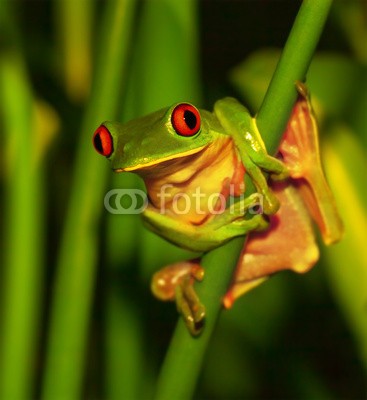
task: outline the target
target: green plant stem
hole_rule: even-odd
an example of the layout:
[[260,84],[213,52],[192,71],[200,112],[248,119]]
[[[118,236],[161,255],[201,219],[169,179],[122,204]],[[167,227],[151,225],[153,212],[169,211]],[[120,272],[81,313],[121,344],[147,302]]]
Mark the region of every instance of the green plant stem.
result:
[[[40,171],[32,162],[32,145],[28,146],[31,129],[31,116],[32,99],[19,64],[18,60],[9,58],[6,66],[3,62],[0,67],[1,83],[7,86],[6,93],[1,93],[7,100],[6,104],[11,114],[9,131],[15,136],[7,139],[14,141],[16,148],[16,156],[8,166],[6,207],[6,240],[4,286],[3,298],[4,306],[1,351],[1,373],[0,382],[2,398],[20,398],[30,395],[29,389],[33,354],[35,343],[35,332],[38,326],[38,309],[42,267],[41,255],[43,223],[40,217],[42,206],[42,182]],[[18,165],[23,165],[20,171]]]
[[[182,250],[164,241],[137,224],[138,215],[107,215],[106,264],[107,283],[106,304],[106,353],[105,357],[106,385],[106,395],[108,399],[135,399],[146,398],[148,393],[152,393],[153,379],[150,367],[142,348],[143,332],[139,317],[139,303],[132,296],[137,296],[121,288],[121,282],[131,280],[131,276],[137,274],[150,279],[153,268],[180,259],[177,253],[182,254]],[[124,121],[183,100],[198,103],[200,96],[198,65],[197,2],[193,0],[178,1],[174,0],[145,1],[139,15],[139,21],[134,38],[134,53],[126,99],[123,105],[120,119]],[[114,175],[112,187],[136,187],[137,183],[136,176],[124,174]],[[138,253],[140,270],[133,264]],[[136,250],[139,245],[141,251]]]
[[4,233],[5,245],[3,259],[1,303],[0,358],[0,399],[22,399],[34,397],[34,382],[37,339],[39,334],[40,306],[42,289],[43,259],[42,255],[44,226],[43,165],[35,160],[36,148],[34,118],[34,99],[24,61],[21,54],[19,39],[8,1],[2,1],[0,7],[0,21],[2,42],[9,45],[1,47],[0,62],[0,99],[2,123],[4,164],[5,190],[5,211],[2,215],[4,223]]
[[279,144],[280,136],[283,132],[290,115],[291,110],[297,96],[294,85],[297,80],[304,80],[320,37],[333,0],[305,0],[302,5],[292,28],[273,76],[257,116],[257,125],[263,137],[269,152],[274,154]]
[[67,93],[72,100],[80,102],[88,96],[90,91],[91,73],[92,63],[91,63],[93,18],[94,10],[96,3],[92,0],[67,1],[61,0],[56,0],[54,9],[55,11],[55,23],[59,49],[57,53],[58,57],[57,64],[60,68],[60,73],[64,82]]
[[[326,266],[329,285],[354,337],[356,345],[358,346],[360,359],[367,374],[367,320],[365,316],[365,295],[367,284],[367,255],[365,251],[365,236],[367,228],[367,213],[365,205],[367,201],[367,191],[365,183],[365,177],[359,172],[365,170],[366,160],[366,151],[351,130],[342,125],[335,125],[328,136],[328,140],[324,142],[322,148],[325,170],[344,223],[344,235],[342,241],[335,246],[323,248],[323,255],[327,261]],[[343,268],[347,264],[350,268]],[[365,122],[365,131],[367,127]]]
[[[243,237],[231,241],[225,245],[204,255],[202,261],[206,274],[204,281],[197,286],[197,292],[207,309],[206,325],[203,334],[199,337],[194,339],[188,333],[181,320],[178,323],[160,373],[155,400],[173,399],[188,399],[192,397],[210,338],[213,331],[221,309],[221,299],[228,286],[243,245]],[[293,103],[296,97],[296,92],[294,86],[295,81],[304,78],[320,36],[332,2],[331,0],[306,0],[302,5],[297,16],[275,73],[258,115],[259,128],[270,151],[274,152],[279,142],[283,129],[290,114]]]
[[17,57],[9,57],[6,62],[0,62],[0,84],[2,88],[0,96],[5,100],[2,104],[7,104],[8,112],[6,124],[9,135],[8,141],[15,144],[15,156],[7,166],[9,167],[6,189],[6,243],[4,269],[3,315],[1,335],[0,380],[0,398],[22,399],[32,396],[32,379],[34,368],[33,362],[35,354],[39,323],[40,294],[42,290],[43,260],[42,254],[43,240],[43,172],[34,161],[34,144],[32,138],[32,110],[33,102],[26,77]]
[[225,245],[206,254],[202,259],[201,263],[206,272],[203,284],[196,287],[199,295],[206,307],[206,316],[204,330],[200,337],[194,339],[188,331],[181,317],[178,322],[162,367],[160,373],[155,400],[169,399],[174,399],[179,400],[192,398],[197,379],[200,373],[205,353],[216,324],[222,305],[221,299],[223,295],[228,287],[232,274],[230,270],[231,266],[235,266],[237,262],[239,254],[243,246],[243,238],[239,238],[231,241]]
[[119,98],[124,82],[124,69],[133,18],[132,14],[136,3],[132,0],[112,0],[106,4],[105,15],[99,27],[101,41],[98,50],[98,57],[91,97],[85,113],[79,144],[70,201],[63,233],[59,258],[57,268],[48,345],[42,394],[44,399],[76,399],[81,398],[87,334],[95,277],[95,272],[98,253],[98,242],[97,227],[103,208],[103,194],[108,171],[106,161],[93,151],[91,140],[93,132],[103,120],[116,118]]

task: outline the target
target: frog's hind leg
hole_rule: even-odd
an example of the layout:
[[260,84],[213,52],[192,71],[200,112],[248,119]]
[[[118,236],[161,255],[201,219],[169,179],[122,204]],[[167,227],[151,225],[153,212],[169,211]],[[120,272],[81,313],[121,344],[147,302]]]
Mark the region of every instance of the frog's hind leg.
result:
[[270,218],[270,227],[266,232],[260,233],[255,232],[250,234],[241,254],[239,262],[231,285],[223,300],[224,307],[230,308],[235,300],[263,282],[270,276],[280,271],[288,269],[298,273],[304,273],[314,266],[318,259],[319,252],[313,231],[311,219],[299,193],[293,186],[282,183],[272,183],[272,188],[281,202],[281,206],[278,213]]
[[195,281],[202,281],[204,274],[204,270],[200,265],[198,259],[175,263],[165,267],[154,274],[152,279],[151,288],[154,295],[159,299],[165,301],[176,301],[177,308],[183,317],[186,325],[192,335],[198,335],[201,331],[203,325],[205,314],[205,309],[197,295],[193,286]]
[[343,225],[338,212],[334,198],[326,179],[321,161],[318,128],[306,87],[303,83],[297,82],[297,89],[299,93],[299,98],[293,110],[291,119],[288,124],[281,143],[279,150],[289,171],[291,178],[295,180],[298,190],[301,194],[313,218],[319,227],[325,244],[335,243],[341,239],[343,232]]

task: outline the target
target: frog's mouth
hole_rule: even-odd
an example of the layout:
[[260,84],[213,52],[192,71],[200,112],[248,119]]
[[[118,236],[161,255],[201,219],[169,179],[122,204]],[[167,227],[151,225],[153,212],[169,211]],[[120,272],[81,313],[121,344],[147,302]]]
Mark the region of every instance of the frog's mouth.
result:
[[126,167],[113,169],[113,171],[117,173],[126,172],[135,172],[145,170],[152,170],[157,168],[157,166],[162,166],[162,169],[165,169],[165,167],[172,167],[174,163],[169,162],[177,159],[177,164],[180,164],[180,160],[188,161],[187,157],[200,153],[207,148],[207,145],[200,147],[183,152],[174,154],[164,157],[158,159],[153,161],[141,162],[135,165]]

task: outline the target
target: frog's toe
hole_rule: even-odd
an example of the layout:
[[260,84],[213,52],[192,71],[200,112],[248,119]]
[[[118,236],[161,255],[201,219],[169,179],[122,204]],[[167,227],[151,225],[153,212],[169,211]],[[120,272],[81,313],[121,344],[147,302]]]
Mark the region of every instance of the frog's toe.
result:
[[181,314],[188,329],[192,335],[196,336],[200,334],[202,330],[204,324],[205,314],[205,307],[200,301],[193,287],[193,283],[189,276],[183,280],[181,284],[176,287],[176,302],[178,310]]
[[278,173],[274,173],[270,175],[271,179],[274,181],[282,181],[288,179],[290,175],[289,170],[287,168],[283,168],[285,169],[281,171],[283,172]]
[[251,231],[265,231],[269,226],[269,221],[265,214],[259,214],[258,215],[254,215],[251,219],[252,220],[244,220],[236,222],[238,223],[238,224],[246,229],[248,229],[250,223],[251,225]]
[[280,206],[279,200],[277,198],[273,193],[272,191],[268,190],[264,193],[263,210],[264,214],[268,215],[272,215],[276,213],[278,210]]
[[257,232],[261,232],[266,231],[269,227],[269,219],[266,215],[260,216],[260,215],[254,218],[258,218],[257,221],[258,224],[256,230]]

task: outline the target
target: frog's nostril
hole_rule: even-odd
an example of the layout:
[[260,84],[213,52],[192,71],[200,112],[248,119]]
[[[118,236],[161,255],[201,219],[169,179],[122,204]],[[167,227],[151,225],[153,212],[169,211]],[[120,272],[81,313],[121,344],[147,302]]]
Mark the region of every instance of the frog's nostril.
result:
[[101,125],[95,132],[93,138],[93,143],[95,148],[98,153],[106,157],[110,157],[113,151],[113,142],[112,137],[110,133],[107,128],[103,125]]

